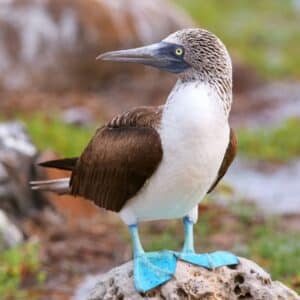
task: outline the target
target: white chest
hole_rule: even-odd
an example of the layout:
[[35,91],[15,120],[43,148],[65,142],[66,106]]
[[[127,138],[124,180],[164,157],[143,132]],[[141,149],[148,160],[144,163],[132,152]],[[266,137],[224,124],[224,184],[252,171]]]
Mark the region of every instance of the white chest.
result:
[[164,111],[159,131],[163,149],[163,158],[156,172],[150,179],[141,192],[127,204],[138,220],[146,220],[163,219],[183,217],[196,205],[200,202],[216,178],[229,142],[229,128],[226,116],[219,99],[205,86],[188,85],[180,88],[172,93],[169,98]]
[[222,161],[229,142],[229,125],[220,100],[215,96],[207,86],[196,87],[192,85],[180,89],[168,102],[163,117],[160,132],[164,154],[164,161],[181,179],[186,179],[186,184],[200,188],[207,184],[211,184],[214,179]]

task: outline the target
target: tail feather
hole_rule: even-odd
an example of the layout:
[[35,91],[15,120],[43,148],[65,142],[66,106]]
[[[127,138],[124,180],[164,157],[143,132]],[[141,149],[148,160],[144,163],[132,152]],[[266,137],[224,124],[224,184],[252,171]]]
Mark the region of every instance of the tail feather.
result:
[[44,167],[60,169],[65,170],[73,171],[74,168],[78,159],[77,157],[73,157],[75,158],[70,158],[55,160],[48,161],[40,163],[38,164],[43,167]]
[[49,191],[54,192],[58,194],[66,194],[70,192],[70,179],[68,176],[67,178],[63,178],[51,180],[33,181],[30,182],[30,185],[32,190],[36,190]]

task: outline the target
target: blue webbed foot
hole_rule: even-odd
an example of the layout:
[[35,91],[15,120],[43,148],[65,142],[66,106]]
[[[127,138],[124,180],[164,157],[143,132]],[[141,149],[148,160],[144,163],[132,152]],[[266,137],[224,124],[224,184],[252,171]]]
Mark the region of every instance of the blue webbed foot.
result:
[[193,228],[193,222],[188,216],[183,219],[185,234],[185,239],[183,248],[182,252],[176,254],[177,258],[184,261],[189,262],[196,265],[204,267],[208,269],[212,269],[224,266],[237,265],[239,262],[238,258],[233,254],[229,252],[223,251],[218,251],[210,253],[205,253],[199,254],[195,253],[194,249]]
[[134,281],[136,289],[141,292],[146,292],[172,279],[173,275],[176,270],[176,263],[177,259],[173,252],[169,251],[162,251],[160,252],[155,252],[141,253],[134,258]]
[[208,269],[213,269],[224,266],[236,265],[240,263],[239,262],[238,257],[233,254],[229,252],[223,251],[217,251],[215,252],[198,254],[194,252],[185,252],[177,253],[178,260],[179,259],[193,264],[204,267]]

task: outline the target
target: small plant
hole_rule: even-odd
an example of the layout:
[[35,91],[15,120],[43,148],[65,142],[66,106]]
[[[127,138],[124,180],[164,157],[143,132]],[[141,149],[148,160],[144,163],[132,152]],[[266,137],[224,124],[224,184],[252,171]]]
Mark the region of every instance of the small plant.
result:
[[256,229],[253,235],[253,239],[250,245],[250,251],[254,260],[266,268],[271,273],[273,278],[284,281],[287,284],[294,287],[299,293],[300,269],[300,232],[283,232],[278,230],[278,228],[270,223],[263,227]]
[[40,150],[50,149],[54,149],[60,155],[66,157],[72,157],[80,155],[86,145],[91,138],[94,133],[95,128],[83,128],[76,126],[67,124],[55,118],[45,116],[44,114],[36,114],[29,117],[18,118],[24,122],[28,131],[34,142]]
[[255,129],[246,129],[240,130],[238,134],[239,146],[239,152],[244,155],[250,158],[278,162],[287,162],[300,156],[300,118],[294,118],[288,120],[279,127],[272,129],[261,128]]
[[37,283],[42,283],[45,279],[45,274],[40,271],[39,248],[37,244],[29,243],[25,243],[25,244],[18,246],[0,253],[0,299],[26,299],[26,292],[22,288],[23,283],[30,278],[30,281],[33,281]]

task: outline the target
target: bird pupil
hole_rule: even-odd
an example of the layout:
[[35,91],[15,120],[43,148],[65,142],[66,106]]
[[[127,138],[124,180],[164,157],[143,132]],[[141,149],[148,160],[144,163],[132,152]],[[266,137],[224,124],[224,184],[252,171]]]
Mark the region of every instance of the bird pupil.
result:
[[177,48],[176,51],[177,56],[178,55],[182,55],[183,52],[181,48]]

